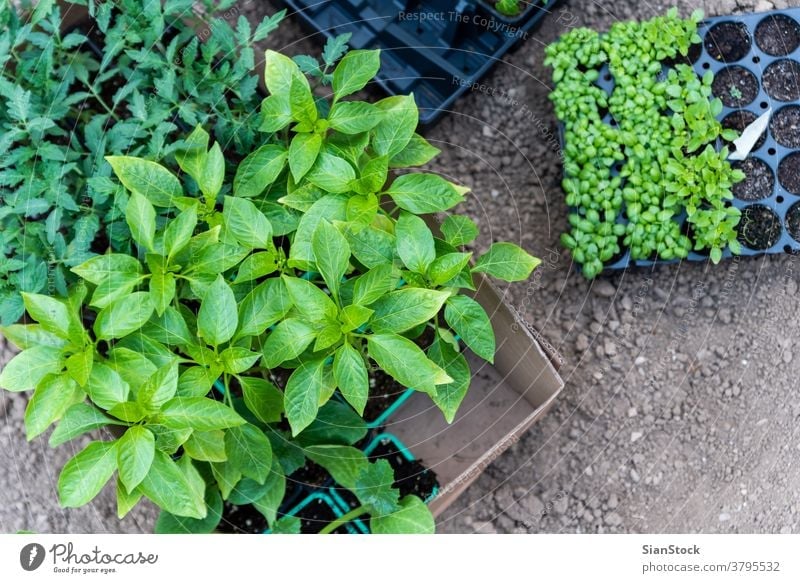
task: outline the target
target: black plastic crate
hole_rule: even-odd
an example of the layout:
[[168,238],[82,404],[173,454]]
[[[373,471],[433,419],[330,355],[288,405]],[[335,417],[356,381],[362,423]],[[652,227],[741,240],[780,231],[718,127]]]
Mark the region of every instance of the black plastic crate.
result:
[[[742,256],[800,252],[800,8],[709,18],[698,25],[698,33],[702,39],[701,45],[692,48],[693,67],[700,76],[711,70],[715,77],[729,68],[738,67],[744,68],[752,75],[756,88],[752,100],[745,94],[734,107],[725,103],[718,119],[723,122],[730,116],[743,115],[749,120],[755,120],[772,107],[772,116],[768,128],[743,162],[731,162],[736,167],[765,164],[771,174],[772,187],[764,191],[764,197],[746,200],[734,197],[732,204],[743,211],[739,227]],[[797,43],[790,42],[786,35],[776,44],[783,54],[772,54],[762,49],[756,41],[755,30],[760,25],[773,24],[776,20],[788,31],[795,33]],[[774,89],[768,92],[764,87],[763,77],[772,75],[770,67],[783,59],[793,61],[792,78],[788,84],[791,93],[778,94],[779,100]],[[791,143],[778,143],[773,132],[774,122],[795,108],[798,122]],[[628,249],[623,249],[623,255],[606,265],[606,270],[624,269],[630,266],[649,267],[659,264],[676,263],[683,260],[633,260]],[[797,184],[793,192],[785,187],[779,179],[779,169],[786,158],[797,163]],[[611,93],[615,83],[608,73],[607,67],[603,67],[596,84]],[[732,43],[726,55],[729,43],[721,42],[722,29],[735,30],[741,31],[740,43]],[[756,221],[757,213],[768,217],[769,230],[775,232],[765,241],[755,244],[756,239],[769,236]],[[685,261],[707,261],[708,254],[691,251]],[[793,228],[796,239],[789,232],[790,221],[795,224]],[[722,253],[725,259],[733,255],[727,249]],[[620,222],[624,222],[624,204]],[[721,140],[718,149],[725,145]],[[774,47],[768,47],[772,52],[776,52]]]
[[548,0],[540,5],[535,2],[525,3],[522,13],[515,17],[506,17],[495,10],[489,0],[328,0],[282,0],[307,28],[326,37],[352,32],[350,47],[357,49],[382,49],[382,66],[376,80],[384,90],[393,95],[413,92],[420,110],[420,121],[424,124],[433,123],[451,108],[456,99],[482,78],[518,41],[527,39],[534,28],[559,0]]

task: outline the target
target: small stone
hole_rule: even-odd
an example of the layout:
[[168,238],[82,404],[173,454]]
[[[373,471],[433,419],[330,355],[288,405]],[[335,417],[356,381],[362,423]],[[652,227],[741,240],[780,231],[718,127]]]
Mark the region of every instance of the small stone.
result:
[[619,526],[622,522],[622,518],[617,512],[612,512],[604,516],[604,520],[607,525],[612,526]]
[[627,412],[627,416],[633,418],[631,417],[636,417],[638,414],[638,412],[636,408],[634,407],[630,407]]
[[493,188],[490,192],[492,198],[495,199],[499,197],[500,193],[498,190],[494,189]]
[[635,482],[638,483],[640,480],[640,476],[638,472],[634,469],[631,469],[630,474],[631,479]]
[[792,353],[788,350],[785,350],[783,354],[783,362],[787,364],[791,363],[793,357]]
[[616,288],[609,282],[606,280],[597,280],[592,287],[592,290],[598,295],[602,297],[614,297],[617,292]]
[[616,494],[612,493],[609,498],[607,503],[609,508],[613,509],[617,508],[619,502]]
[[719,516],[719,521],[721,522],[725,522],[730,520],[731,518],[730,514],[728,513],[721,513]]
[[639,355],[641,356],[637,356],[634,362],[635,366],[640,366],[646,362],[647,362],[647,358],[646,357]]
[[494,132],[492,130],[488,125],[484,125],[482,129],[482,132],[483,136],[489,138],[494,136]]
[[579,333],[576,339],[576,348],[578,351],[585,352],[589,347],[589,339],[585,334]]
[[635,442],[639,440],[643,435],[643,433],[639,431],[635,431],[631,433],[631,442]]
[[613,342],[609,341],[606,341],[604,345],[604,350],[606,355],[612,357],[616,355],[617,354],[617,350],[616,346]]
[[787,525],[788,526],[783,526],[780,531],[780,534],[791,534],[792,532],[792,527]]

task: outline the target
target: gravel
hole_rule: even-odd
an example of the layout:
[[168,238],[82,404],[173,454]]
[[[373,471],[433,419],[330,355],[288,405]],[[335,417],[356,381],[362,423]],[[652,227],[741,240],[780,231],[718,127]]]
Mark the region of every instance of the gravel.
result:
[[[542,64],[544,46],[574,24],[604,29],[619,20],[646,18],[665,11],[668,5],[621,0],[613,4],[571,1],[548,17],[541,27],[486,78],[486,85],[507,91],[518,103],[480,92],[465,96],[427,136],[443,151],[434,168],[473,189],[462,211],[478,221],[484,234],[476,247],[484,249],[494,240],[515,240],[544,260],[536,281],[508,286],[509,301],[564,355],[566,390],[550,412],[507,452],[498,458],[439,520],[440,532],[648,532],[800,533],[800,359],[793,358],[800,344],[798,285],[800,266],[794,256],[731,259],[717,266],[698,262],[634,270],[587,282],[576,272],[557,239],[567,225],[558,149],[550,139],[557,129],[548,95],[550,74]],[[26,444],[22,430],[25,396],[3,393],[0,400],[0,531],[79,532],[151,532],[156,512],[143,504],[121,522],[116,519],[113,490],[108,487],[94,503],[82,509],[58,509],[55,492],[58,470],[82,443],[48,449],[45,436]],[[788,2],[714,0],[706,2],[678,2],[683,15],[701,6],[709,15],[787,7]],[[291,23],[269,42],[292,53],[313,51],[316,44]],[[242,4],[248,17],[270,10],[266,2]]]

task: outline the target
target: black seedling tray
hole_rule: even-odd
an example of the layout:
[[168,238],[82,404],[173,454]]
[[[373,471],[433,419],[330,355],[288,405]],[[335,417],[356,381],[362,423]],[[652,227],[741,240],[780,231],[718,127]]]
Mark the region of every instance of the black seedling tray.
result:
[[[800,252],[800,8],[709,18],[700,23],[697,31],[703,40],[690,54],[694,68],[700,76],[711,70],[716,77],[730,67],[742,67],[753,75],[757,83],[757,91],[751,101],[748,94],[739,99],[738,108],[724,104],[718,119],[723,122],[730,114],[745,115],[754,121],[772,106],[772,115],[769,126],[746,159],[747,164],[765,163],[772,176],[772,189],[766,189],[759,198],[746,200],[734,197],[732,204],[743,211],[739,227],[742,256]],[[788,83],[794,95],[784,100],[778,99],[764,88],[763,79],[765,72],[769,77],[770,66],[781,60],[795,61],[797,76],[793,72]],[[762,23],[773,23],[775,16],[796,34],[796,42],[790,42],[786,35],[779,44],[783,54],[773,55],[763,50],[756,41],[755,29]],[[788,111],[797,107],[797,128],[793,133],[795,148],[777,142],[773,131],[773,124],[784,108]],[[682,260],[633,260],[626,248],[623,255],[605,266],[607,270],[625,269],[630,266],[649,267],[659,264],[675,263]],[[779,180],[779,168],[786,159],[796,162],[797,192],[791,192]],[[740,39],[748,41],[729,46],[723,42],[717,42],[719,33],[726,27],[735,27],[743,33]],[[760,229],[754,218],[758,212],[769,218],[769,230],[775,233],[766,241],[755,243],[758,237],[767,237],[766,229]],[[610,93],[615,86],[606,66],[600,70],[600,76],[596,84]],[[691,251],[686,261],[707,261],[709,255]],[[733,255],[726,249],[722,256],[728,258]],[[794,237],[790,234],[789,226],[793,222]],[[720,140],[717,146],[720,150],[726,144]],[[731,49],[726,56],[721,49]],[[733,162],[735,168],[744,162]],[[621,212],[621,222],[626,222]],[[746,111],[753,115],[738,113]],[[789,158],[795,151],[797,156]]]
[[375,81],[391,95],[414,93],[420,112],[420,123],[427,124],[435,122],[451,108],[456,99],[466,92],[488,72],[518,41],[527,39],[529,34],[559,0],[548,0],[540,5],[532,0],[517,17],[506,17],[495,10],[490,2],[481,0],[306,0],[283,0],[307,28],[328,38],[351,32],[350,46],[355,49],[382,49],[382,66]]

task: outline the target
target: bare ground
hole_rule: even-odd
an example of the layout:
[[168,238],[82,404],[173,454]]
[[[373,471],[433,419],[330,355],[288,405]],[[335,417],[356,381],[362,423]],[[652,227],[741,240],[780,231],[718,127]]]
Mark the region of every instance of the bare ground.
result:
[[[665,12],[669,3],[620,0],[614,3],[567,0],[563,5],[569,14],[557,11],[485,80],[485,88],[463,98],[428,137],[444,151],[435,168],[474,189],[464,211],[481,223],[484,247],[493,240],[516,240],[546,261],[535,280],[508,288],[516,308],[559,349],[567,363],[562,372],[568,386],[550,414],[491,466],[439,521],[440,532],[750,532],[757,533],[800,532],[800,340],[798,288],[800,264],[797,257],[779,256],[734,260],[715,266],[697,263],[629,271],[587,282],[575,272],[557,237],[567,224],[560,183],[561,170],[552,109],[548,101],[549,74],[542,64],[544,46],[573,25],[606,28],[616,20],[639,19]],[[88,508],[63,510],[56,505],[55,486],[60,466],[83,445],[77,441],[52,452],[43,437],[26,444],[22,430],[25,396],[0,394],[0,532],[150,532],[156,512],[143,505],[122,522],[116,520],[113,490],[107,489]],[[682,15],[701,7],[709,15],[787,7],[800,2],[718,0],[706,2],[679,1]],[[316,44],[291,23],[268,43],[293,53],[314,50]],[[242,11],[252,17],[270,10],[266,2],[241,3]]]

